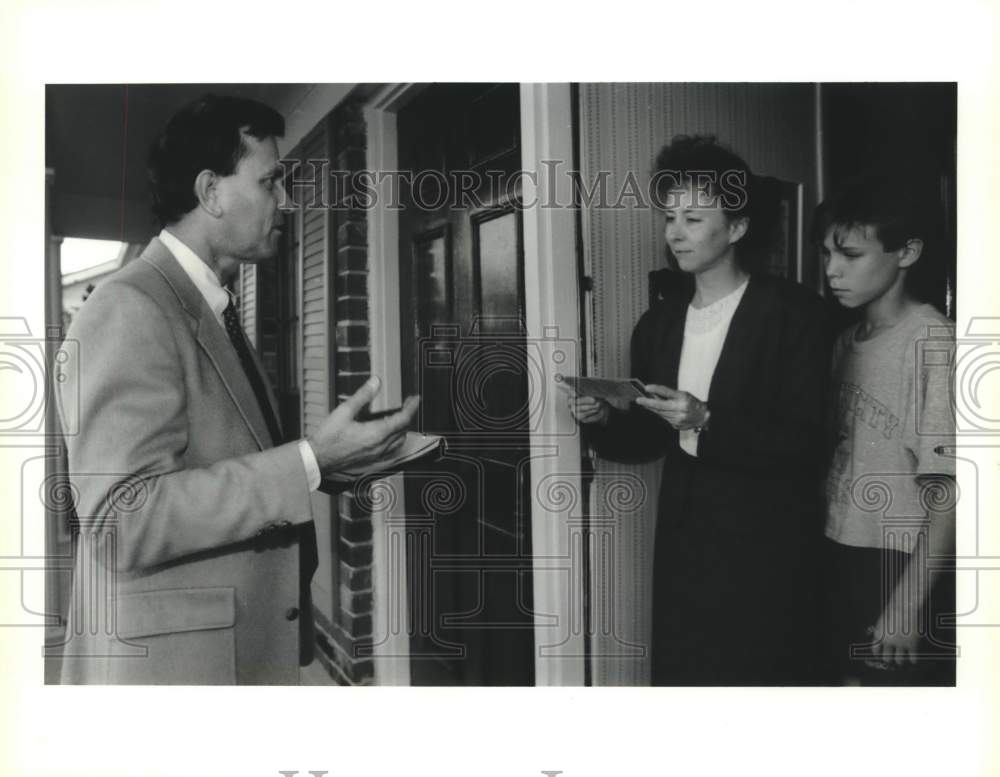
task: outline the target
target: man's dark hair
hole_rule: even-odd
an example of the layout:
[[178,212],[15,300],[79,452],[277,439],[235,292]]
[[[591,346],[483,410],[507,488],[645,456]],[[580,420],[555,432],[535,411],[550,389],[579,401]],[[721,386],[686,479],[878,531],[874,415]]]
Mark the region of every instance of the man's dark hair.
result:
[[152,208],[162,227],[172,224],[196,207],[197,201],[194,191],[194,180],[201,171],[208,169],[222,176],[231,175],[247,152],[244,133],[260,140],[283,136],[285,127],[282,115],[265,104],[249,99],[208,94],[184,106],[172,117],[163,131],[152,143],[148,158],[148,173],[152,196]]

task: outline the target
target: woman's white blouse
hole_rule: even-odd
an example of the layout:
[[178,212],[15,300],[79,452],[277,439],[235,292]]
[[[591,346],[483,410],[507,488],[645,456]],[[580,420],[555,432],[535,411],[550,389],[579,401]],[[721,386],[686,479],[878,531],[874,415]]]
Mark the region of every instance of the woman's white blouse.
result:
[[[684,335],[678,374],[678,389],[689,393],[701,400],[706,401],[714,372],[734,313],[747,287],[747,280],[742,285],[724,297],[700,310],[689,305],[686,316]],[[697,456],[698,433],[691,429],[679,431],[680,447],[691,456]]]

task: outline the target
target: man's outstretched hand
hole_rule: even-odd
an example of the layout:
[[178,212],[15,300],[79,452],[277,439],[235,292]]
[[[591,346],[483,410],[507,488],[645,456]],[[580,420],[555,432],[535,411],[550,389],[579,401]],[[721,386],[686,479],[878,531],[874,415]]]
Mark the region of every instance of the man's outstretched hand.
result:
[[370,403],[380,390],[380,379],[373,376],[360,389],[334,409],[321,424],[318,430],[311,435],[307,439],[314,452],[321,474],[325,477],[332,473],[362,466],[386,457],[398,448],[405,439],[406,429],[412,421],[420,400],[419,396],[408,396],[399,412],[367,422],[356,421],[356,417],[361,410]]

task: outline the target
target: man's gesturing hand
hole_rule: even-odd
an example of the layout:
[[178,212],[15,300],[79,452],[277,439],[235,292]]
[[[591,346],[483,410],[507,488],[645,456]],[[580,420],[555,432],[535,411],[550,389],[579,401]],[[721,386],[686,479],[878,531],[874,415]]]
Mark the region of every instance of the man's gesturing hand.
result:
[[419,396],[408,397],[404,402],[401,410],[391,415],[368,422],[355,421],[358,412],[376,396],[380,388],[380,378],[372,377],[356,392],[341,404],[323,421],[318,430],[307,438],[314,452],[322,475],[327,476],[331,473],[364,465],[386,457],[402,444],[407,426],[411,423],[419,402]]

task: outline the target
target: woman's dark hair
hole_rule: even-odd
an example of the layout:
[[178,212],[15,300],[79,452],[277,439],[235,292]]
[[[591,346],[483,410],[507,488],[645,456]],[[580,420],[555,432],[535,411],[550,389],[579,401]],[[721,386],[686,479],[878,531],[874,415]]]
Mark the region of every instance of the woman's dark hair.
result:
[[285,127],[282,115],[268,106],[254,100],[208,94],[184,106],[171,118],[166,127],[150,146],[147,164],[154,213],[163,227],[174,223],[197,206],[194,190],[195,177],[203,170],[211,170],[222,176],[231,175],[247,151],[243,136],[247,134],[259,140],[283,136]]
[[747,232],[736,244],[736,258],[745,269],[755,269],[776,223],[777,201],[738,154],[718,142],[714,135],[676,135],[657,155],[652,173],[651,193],[657,207],[666,208],[670,201],[670,192],[682,187],[691,186],[699,193],[706,193],[711,200],[705,204],[720,205],[730,220],[746,217],[749,224]]

